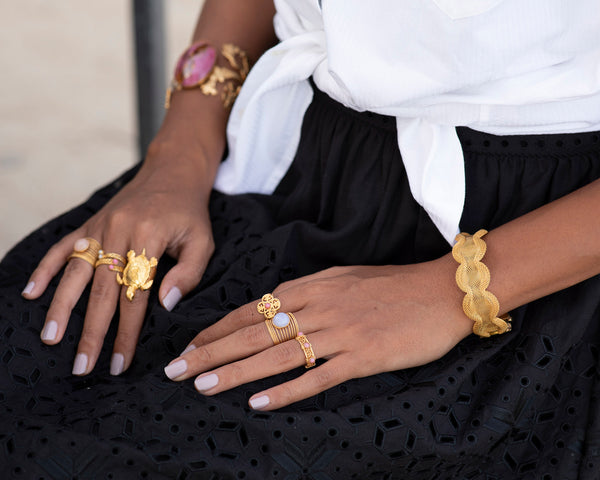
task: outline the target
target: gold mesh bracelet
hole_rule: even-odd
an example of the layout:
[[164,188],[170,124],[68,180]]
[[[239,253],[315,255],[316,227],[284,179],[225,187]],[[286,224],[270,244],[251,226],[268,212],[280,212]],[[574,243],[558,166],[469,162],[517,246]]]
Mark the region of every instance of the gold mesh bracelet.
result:
[[460,264],[456,272],[456,283],[461,290],[466,293],[462,304],[465,314],[474,321],[473,332],[482,337],[486,337],[511,331],[511,318],[509,314],[498,318],[499,308],[499,303],[496,297],[490,292],[486,290],[490,282],[490,273],[488,267],[480,261],[486,253],[486,243],[481,237],[489,232],[482,228],[473,235],[461,233],[456,236],[456,242],[452,250],[453,257]]

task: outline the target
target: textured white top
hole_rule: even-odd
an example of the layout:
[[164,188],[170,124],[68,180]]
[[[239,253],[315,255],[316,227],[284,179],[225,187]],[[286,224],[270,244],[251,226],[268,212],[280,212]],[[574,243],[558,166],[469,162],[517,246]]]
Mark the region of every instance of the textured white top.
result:
[[228,193],[256,192],[271,193],[286,172],[297,149],[303,116],[313,97],[308,79],[313,76],[317,87],[346,106],[396,117],[399,145],[413,196],[426,210],[446,239],[452,244],[463,208],[465,189],[463,155],[454,126],[465,126],[495,134],[563,133],[600,130],[600,1],[594,0],[276,0],[275,28],[281,42],[264,54],[251,71],[234,106],[228,125],[229,156],[219,168],[215,188]]

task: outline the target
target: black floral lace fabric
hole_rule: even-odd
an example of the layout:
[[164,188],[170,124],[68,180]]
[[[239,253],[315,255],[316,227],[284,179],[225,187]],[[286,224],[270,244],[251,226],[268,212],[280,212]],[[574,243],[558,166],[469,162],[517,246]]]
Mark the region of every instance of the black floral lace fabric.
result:
[[[217,248],[200,285],[170,313],[160,307],[154,289],[132,367],[118,378],[108,375],[115,321],[95,370],[85,378],[70,375],[86,306],[87,290],[76,306],[63,341],[54,347],[40,343],[39,333],[60,275],[38,301],[26,301],[19,295],[34,267],[49,247],[99,209],[134,174],[133,170],[93,195],[87,202],[38,229],[16,246],[0,263],[0,460],[3,478],[47,480],[66,479],[275,479],[280,480],[383,479],[529,479],[552,480],[600,478],[600,276],[515,310],[512,333],[484,340],[470,335],[441,359],[421,367],[349,381],[309,399],[273,412],[252,411],[247,398],[264,388],[302,374],[303,368],[242,386],[209,398],[196,393],[191,380],[176,384],[165,377],[162,368],[182,351],[195,334],[233,309],[272,290],[279,283],[335,265],[412,263],[435,258],[450,250],[425,213],[412,199],[398,149],[393,118],[348,110],[317,91],[305,118],[301,142],[295,162],[273,196],[250,195],[227,196],[214,191],[210,208]],[[600,142],[597,134],[498,137],[461,128],[459,134],[465,154],[467,194],[461,228],[466,231],[495,227],[600,178]],[[166,256],[160,260],[157,283],[174,261]]]

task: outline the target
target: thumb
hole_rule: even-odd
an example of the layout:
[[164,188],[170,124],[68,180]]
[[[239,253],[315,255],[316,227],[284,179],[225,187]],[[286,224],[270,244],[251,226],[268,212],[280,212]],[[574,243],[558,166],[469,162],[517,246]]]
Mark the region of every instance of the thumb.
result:
[[178,257],[178,262],[164,277],[159,290],[159,298],[162,305],[167,311],[171,311],[180,300],[184,296],[197,286],[199,283],[214,249],[212,239],[206,239],[203,241],[190,241],[183,244]]

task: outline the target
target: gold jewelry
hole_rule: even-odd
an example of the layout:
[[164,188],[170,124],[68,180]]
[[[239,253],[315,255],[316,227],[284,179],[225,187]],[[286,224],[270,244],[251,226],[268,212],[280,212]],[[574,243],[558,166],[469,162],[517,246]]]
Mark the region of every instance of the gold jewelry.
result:
[[246,53],[237,46],[232,44],[224,44],[221,50],[221,54],[228,62],[231,68],[215,66],[207,80],[199,86],[204,95],[216,96],[218,93],[217,84],[222,83],[224,84],[223,90],[221,94],[221,99],[225,108],[229,108],[234,102],[238,95],[242,85],[246,78],[249,71],[249,61]]
[[157,261],[156,257],[145,258],[145,247],[140,255],[136,255],[134,250],[129,250],[127,254],[127,263],[123,272],[123,277],[117,272],[116,280],[120,285],[124,285],[128,287],[126,294],[127,298],[132,301],[137,290],[148,290],[152,285],[156,271]]
[[485,241],[480,238],[488,232],[482,229],[472,235],[461,233],[456,236],[456,243],[452,250],[453,257],[460,264],[456,272],[456,281],[459,288],[466,293],[462,304],[465,314],[474,321],[473,332],[482,337],[487,337],[491,335],[504,333],[511,330],[511,318],[509,314],[498,318],[499,303],[496,297],[490,292],[486,290],[490,282],[490,273],[488,267],[480,261],[486,253],[487,247]]
[[266,319],[265,322],[270,335],[275,345],[295,338],[298,333],[298,324],[294,314],[290,312],[286,313],[280,313],[275,314],[274,319]]
[[280,300],[276,298],[270,293],[264,295],[259,303],[258,302],[257,309],[258,313],[263,314],[265,319],[269,319],[273,318],[279,309],[281,305]]
[[306,362],[305,368],[307,369],[316,366],[316,358],[312,346],[303,332],[298,332],[298,336],[295,338],[299,343],[302,349],[305,356]]
[[78,258],[83,260],[90,264],[94,268],[98,255],[99,251],[101,247],[100,243],[96,240],[90,237],[86,237],[77,240],[74,244],[73,251],[68,257],[67,260],[74,258]]
[[108,265],[109,270],[122,273],[127,262],[124,257],[116,253],[106,253],[101,249],[98,254],[98,259],[95,263],[95,268],[97,268],[101,265]]

